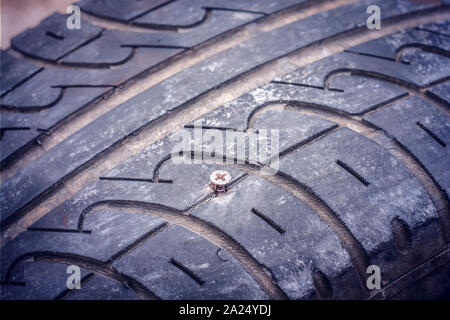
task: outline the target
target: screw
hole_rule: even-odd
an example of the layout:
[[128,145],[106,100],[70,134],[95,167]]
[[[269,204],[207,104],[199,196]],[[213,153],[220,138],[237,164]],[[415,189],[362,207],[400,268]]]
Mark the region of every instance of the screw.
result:
[[219,194],[225,193],[227,184],[231,181],[231,174],[227,171],[222,170],[218,170],[213,172],[210,176],[210,186],[213,191]]

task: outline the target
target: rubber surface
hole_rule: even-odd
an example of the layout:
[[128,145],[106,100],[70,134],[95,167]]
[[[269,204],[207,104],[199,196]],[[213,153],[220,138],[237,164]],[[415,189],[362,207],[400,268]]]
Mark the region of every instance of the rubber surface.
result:
[[[67,30],[66,15],[55,14],[13,39],[11,48],[1,52],[1,281],[1,299],[443,299],[450,289],[450,150],[449,94],[450,3],[430,4],[407,1],[299,1],[225,1],[221,0],[137,1],[81,0],[82,29]],[[205,135],[225,137],[226,129],[247,133],[264,129],[279,129],[280,165],[276,175],[264,175],[261,164],[198,162],[175,164],[170,155],[181,133],[193,135],[194,125],[201,122]],[[224,194],[216,194],[208,187],[210,173],[216,170],[228,170],[234,178]],[[383,22],[380,31],[366,29],[367,7],[373,4],[381,6]],[[81,267],[81,290],[70,290],[66,288],[68,264]],[[370,264],[381,267],[381,289],[369,290],[366,284]],[[233,161],[236,145],[228,144],[220,154]],[[198,151],[211,147],[206,139]]]

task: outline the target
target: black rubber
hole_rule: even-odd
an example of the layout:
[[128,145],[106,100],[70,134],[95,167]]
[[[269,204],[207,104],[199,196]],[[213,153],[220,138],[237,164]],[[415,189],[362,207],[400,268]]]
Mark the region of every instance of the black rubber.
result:
[[[80,30],[66,29],[67,15],[55,14],[14,38],[10,49],[1,52],[1,254],[1,299],[447,299],[450,288],[450,120],[450,2],[390,1],[265,0],[231,1],[218,0],[138,1],[80,0],[82,26]],[[236,140],[216,153],[216,159],[198,159],[198,152],[211,147],[207,138],[180,165],[170,157],[180,135],[194,136],[195,126],[201,123],[204,135],[226,141],[226,132],[263,135],[264,129],[279,129],[279,169],[274,175],[263,174],[268,164],[241,163],[235,159]],[[224,194],[212,191],[208,176],[217,169],[229,171],[233,177]],[[375,4],[382,8],[382,37],[366,27],[367,6]],[[81,267],[81,290],[67,289],[68,264]],[[381,288],[374,289],[367,285],[372,264],[381,269]]]

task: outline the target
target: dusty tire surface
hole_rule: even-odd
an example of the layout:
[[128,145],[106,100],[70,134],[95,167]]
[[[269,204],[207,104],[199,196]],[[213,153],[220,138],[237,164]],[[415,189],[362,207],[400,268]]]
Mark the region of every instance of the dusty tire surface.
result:
[[[67,29],[67,15],[57,13],[15,37],[10,48],[1,52],[1,299],[431,299],[448,298],[450,287],[450,120],[450,1],[283,0],[271,1],[177,0],[127,1],[81,0],[81,29]],[[237,139],[226,144],[219,154],[224,162],[199,160],[196,155],[231,132],[264,140],[264,129],[278,132],[279,160],[275,174],[265,174],[268,164],[236,160]],[[209,176],[216,170],[227,170],[233,178],[222,194],[211,190]],[[180,164],[171,157],[181,135],[186,137],[193,152]],[[381,30],[367,29],[367,6],[378,5],[382,12]],[[67,289],[68,269],[73,264],[81,269],[81,290]],[[381,270],[380,288],[367,287],[370,265]],[[204,140],[199,146],[191,142],[200,123]],[[275,136],[267,137],[274,146]]]

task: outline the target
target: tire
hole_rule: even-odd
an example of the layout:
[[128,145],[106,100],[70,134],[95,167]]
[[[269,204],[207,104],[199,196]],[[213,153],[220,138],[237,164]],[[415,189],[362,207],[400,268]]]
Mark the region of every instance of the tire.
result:
[[[69,30],[66,26],[67,15],[55,14],[13,38],[11,48],[2,52],[1,125],[1,299],[432,299],[447,298],[450,287],[450,150],[450,63],[450,10],[448,2],[338,0],[228,1],[219,0],[171,1],[106,1],[81,0],[81,29]],[[271,175],[264,171],[275,164],[237,160],[238,140],[225,140],[228,133],[264,140],[263,129],[268,129],[271,147],[279,143],[279,165]],[[203,141],[179,164],[171,156],[183,135],[193,140],[197,124],[202,124]],[[216,170],[227,170],[233,178],[222,193],[211,189],[209,176]],[[367,6],[375,4],[382,8],[381,30],[367,28]],[[221,139],[227,144],[215,161],[198,159],[198,153]],[[70,270],[71,265],[81,268],[81,290],[68,289]]]

